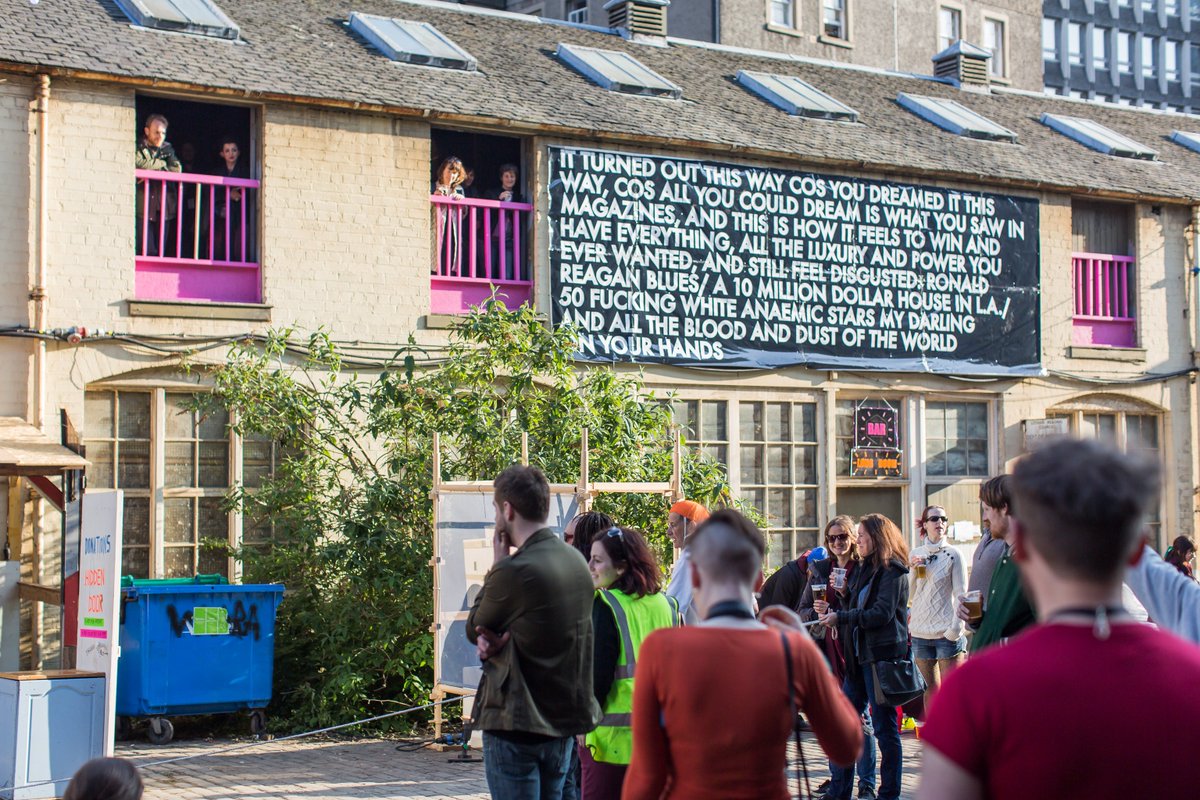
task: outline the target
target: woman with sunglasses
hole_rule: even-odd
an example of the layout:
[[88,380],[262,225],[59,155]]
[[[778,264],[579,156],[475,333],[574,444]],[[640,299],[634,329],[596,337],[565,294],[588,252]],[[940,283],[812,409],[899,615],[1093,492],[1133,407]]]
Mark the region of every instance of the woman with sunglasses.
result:
[[[862,560],[839,611],[831,611],[826,602],[815,601],[814,606],[828,637],[835,629],[846,650],[846,676],[843,689],[855,710],[862,714],[868,707],[881,757],[878,799],[899,800],[902,774],[902,749],[895,706],[875,699],[875,663],[907,658],[909,650],[908,611],[908,547],[896,523],[882,514],[868,514],[860,519],[857,531],[857,546]],[[837,767],[831,771],[832,782],[826,797],[830,800],[849,800],[853,786],[854,768]]]
[[911,570],[909,575],[911,610],[909,623],[915,663],[926,683],[925,703],[927,708],[940,683],[964,658],[966,643],[962,622],[955,613],[958,598],[966,588],[965,566],[961,557],[945,540],[949,522],[944,506],[927,506],[918,521],[925,543],[913,550],[910,559]]
[[[827,609],[836,612],[842,608],[850,585],[855,579],[861,560],[855,540],[855,522],[850,516],[840,515],[828,521],[824,531],[824,544],[831,557],[809,563],[810,580],[800,601],[800,617],[806,622],[817,620],[818,616],[814,608],[814,587],[826,587],[825,600]],[[843,685],[846,675],[846,650],[844,641],[833,631],[827,631],[818,625],[810,629],[821,647],[839,686]],[[875,751],[873,731],[868,719],[864,725],[864,749],[856,765],[859,798],[874,797],[875,777]],[[830,780],[818,787],[818,792],[829,789]],[[835,580],[833,574],[834,569],[844,570]]]
[[592,616],[595,640],[593,676],[594,692],[604,714],[600,725],[585,737],[578,754],[582,767],[582,800],[619,800],[625,775],[632,756],[633,741],[630,720],[637,655],[643,641],[652,631],[680,624],[679,609],[674,600],[661,593],[660,570],[654,555],[641,534],[633,529],[613,526],[593,537],[589,565],[596,593]]

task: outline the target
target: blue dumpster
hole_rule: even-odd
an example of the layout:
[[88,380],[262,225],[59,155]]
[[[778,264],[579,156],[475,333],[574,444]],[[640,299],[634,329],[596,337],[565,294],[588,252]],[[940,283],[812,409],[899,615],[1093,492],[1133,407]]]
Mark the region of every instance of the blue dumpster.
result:
[[285,588],[281,585],[232,585],[214,582],[212,575],[183,580],[137,580],[126,578],[122,582],[120,644],[117,685],[117,714],[124,719],[150,717],[149,740],[164,744],[173,737],[173,727],[165,717],[251,710],[251,732],[260,733],[265,729],[264,707],[269,703],[272,691],[275,614]]

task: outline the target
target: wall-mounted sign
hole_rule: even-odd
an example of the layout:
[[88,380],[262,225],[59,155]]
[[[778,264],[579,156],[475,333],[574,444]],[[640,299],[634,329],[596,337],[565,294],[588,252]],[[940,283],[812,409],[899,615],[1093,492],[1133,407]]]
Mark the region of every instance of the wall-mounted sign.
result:
[[897,411],[893,407],[863,406],[855,407],[854,416],[854,442],[856,448],[900,449]]
[[902,473],[901,460],[901,452],[897,450],[871,449],[862,449],[854,448],[851,454],[851,476],[856,477],[901,477]]
[[1048,418],[1046,419],[1028,419],[1023,421],[1024,447],[1026,452],[1032,451],[1047,443],[1069,435],[1069,421],[1065,418]]
[[80,669],[104,673],[106,677],[105,755],[113,755],[117,665],[119,653],[118,635],[119,593],[122,544],[123,492],[118,491],[90,491],[82,495],[81,522],[78,565],[79,571],[76,666]]
[[1032,199],[927,186],[691,160],[569,148],[550,148],[550,251],[553,322],[579,328],[579,357],[586,360],[761,368],[795,366],[1005,375],[1040,373],[1039,258],[1039,203]]

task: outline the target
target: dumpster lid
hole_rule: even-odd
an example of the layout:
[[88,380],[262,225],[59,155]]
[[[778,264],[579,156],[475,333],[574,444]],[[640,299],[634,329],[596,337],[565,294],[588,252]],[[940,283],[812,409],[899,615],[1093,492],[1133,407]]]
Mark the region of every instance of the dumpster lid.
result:
[[140,589],[152,586],[183,586],[206,585],[228,585],[228,580],[224,575],[215,574],[201,574],[191,577],[178,578],[148,579],[138,578],[128,575],[121,577],[120,588],[136,588]]

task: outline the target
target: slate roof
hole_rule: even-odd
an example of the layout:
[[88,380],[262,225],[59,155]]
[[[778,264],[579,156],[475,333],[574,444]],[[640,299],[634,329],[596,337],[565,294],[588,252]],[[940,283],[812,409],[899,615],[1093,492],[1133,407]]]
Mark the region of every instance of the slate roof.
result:
[[[49,68],[53,74],[103,76],[232,91],[247,97],[332,102],[444,120],[500,122],[517,130],[547,130],[609,146],[631,141],[707,150],[716,159],[738,153],[786,160],[793,166],[830,166],[912,176],[931,173],[981,184],[1005,184],[1171,200],[1200,199],[1200,155],[1168,140],[1174,130],[1200,131],[1200,119],[1008,91],[970,92],[931,79],[669,40],[667,46],[625,40],[615,33],[443,3],[400,0],[219,0],[220,7],[241,26],[241,43],[134,28],[112,0],[0,0],[0,69]],[[477,73],[393,63],[345,26],[351,10],[430,22],[479,60]],[[627,51],[684,90],[681,101],[606,92],[552,56],[559,42]],[[796,75],[860,112],[859,125],[793,118],[735,83],[739,69]],[[1018,134],[1019,145],[971,140],[942,131],[900,107],[894,100],[901,91],[953,98]],[[1102,155],[1068,139],[1038,122],[1045,111],[1092,118],[1160,152],[1158,163]]]

